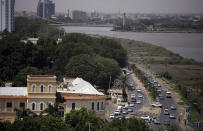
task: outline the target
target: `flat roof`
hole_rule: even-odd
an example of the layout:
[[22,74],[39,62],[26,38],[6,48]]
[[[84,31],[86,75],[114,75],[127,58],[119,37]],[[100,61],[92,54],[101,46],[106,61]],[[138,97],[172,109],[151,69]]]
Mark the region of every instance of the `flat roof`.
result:
[[29,75],[26,77],[52,77],[56,78],[56,76],[54,75]]
[[0,87],[0,96],[27,96],[27,87]]

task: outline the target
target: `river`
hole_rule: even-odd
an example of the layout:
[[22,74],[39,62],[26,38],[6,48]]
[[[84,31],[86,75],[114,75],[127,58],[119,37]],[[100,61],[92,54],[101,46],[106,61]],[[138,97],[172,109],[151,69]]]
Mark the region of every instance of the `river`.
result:
[[133,40],[142,41],[150,43],[154,45],[161,46],[175,53],[177,53],[186,58],[191,58],[201,62],[203,62],[203,33],[155,33],[149,33],[129,32],[119,32],[111,31],[112,28],[108,27],[90,27],[70,26],[63,26],[60,28],[64,28],[67,33],[77,32],[80,33],[84,33],[93,35],[108,36],[112,37],[129,39]]

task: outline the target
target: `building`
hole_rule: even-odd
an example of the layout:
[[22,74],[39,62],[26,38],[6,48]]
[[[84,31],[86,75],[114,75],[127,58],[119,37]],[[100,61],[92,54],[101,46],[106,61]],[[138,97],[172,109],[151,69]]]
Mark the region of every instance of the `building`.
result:
[[64,118],[65,114],[70,112],[72,110],[78,110],[83,107],[85,107],[90,110],[94,110],[97,115],[104,118],[105,114],[105,101],[106,97],[103,93],[99,92],[88,82],[83,80],[84,79],[78,78],[64,79],[64,83],[62,83],[62,87],[57,89],[56,80],[56,76],[52,75],[27,75],[27,87],[0,87],[0,121],[4,121],[8,120],[12,122],[15,120],[16,115],[15,108],[19,109],[28,108],[32,111],[38,114],[47,108],[49,104],[53,105],[55,102],[59,102],[59,111],[62,118]]
[[56,95],[56,76],[48,75],[28,75],[27,78],[27,108],[31,109],[34,112],[38,114],[46,108],[47,108],[49,104],[53,105],[55,103]]
[[105,101],[106,97],[103,93],[99,92],[88,82],[80,78],[64,78],[64,86],[65,84],[67,88],[58,89],[57,92],[61,94],[62,98],[64,98],[65,102],[61,103],[60,104],[64,110],[64,113],[68,113],[72,110],[78,110],[83,107],[87,108],[88,110],[92,110],[96,112],[97,115],[103,118],[104,118],[105,114]]
[[7,121],[7,120],[13,122],[15,120],[16,112],[14,112],[14,110],[15,108],[20,109],[25,108],[27,105],[27,87],[0,87],[0,120]]
[[73,20],[78,20],[85,21],[87,19],[87,15],[86,12],[81,11],[77,10],[72,11],[70,12],[70,16],[69,17]]
[[48,0],[42,0],[44,1],[40,0],[39,1],[37,7],[37,16],[44,18],[49,18],[53,15],[55,14],[55,5],[52,1]]
[[39,40],[39,38],[27,38],[27,40],[22,40],[20,41],[26,43],[30,42],[35,45],[36,45]]
[[0,4],[1,2],[0,7],[0,32],[4,32],[2,31],[7,30],[9,32],[13,32],[14,30],[14,12],[15,0],[0,0]]

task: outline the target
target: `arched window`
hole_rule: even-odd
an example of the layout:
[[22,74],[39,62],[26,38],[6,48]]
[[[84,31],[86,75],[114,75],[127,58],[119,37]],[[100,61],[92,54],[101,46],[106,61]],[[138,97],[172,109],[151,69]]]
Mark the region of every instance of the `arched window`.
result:
[[32,110],[36,110],[36,105],[37,104],[33,103],[31,105]]
[[52,91],[52,85],[49,85],[48,88],[49,93],[53,92]]
[[35,84],[30,87],[32,87],[31,90],[33,92],[35,92],[36,88],[36,85]]
[[94,110],[94,102],[92,102],[92,110]]
[[44,110],[44,103],[40,103],[40,110]]
[[44,92],[44,86],[42,84],[40,87],[40,91],[43,92]]
[[99,102],[97,102],[97,110],[99,110]]

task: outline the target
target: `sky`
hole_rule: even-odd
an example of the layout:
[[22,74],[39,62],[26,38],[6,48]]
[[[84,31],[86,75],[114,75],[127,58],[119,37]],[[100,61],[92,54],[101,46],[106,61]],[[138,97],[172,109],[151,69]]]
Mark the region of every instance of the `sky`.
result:
[[[126,12],[127,13],[203,13],[203,0],[52,0],[55,4],[56,8],[56,12],[67,12],[68,8],[70,10],[81,10],[89,12],[95,10],[99,12],[110,13]],[[15,0],[16,4],[15,5],[15,10],[18,11],[24,11],[22,10],[29,11],[36,11],[38,0]]]

